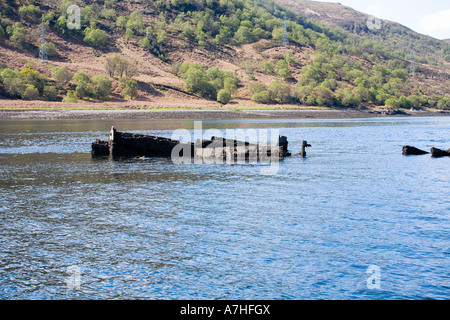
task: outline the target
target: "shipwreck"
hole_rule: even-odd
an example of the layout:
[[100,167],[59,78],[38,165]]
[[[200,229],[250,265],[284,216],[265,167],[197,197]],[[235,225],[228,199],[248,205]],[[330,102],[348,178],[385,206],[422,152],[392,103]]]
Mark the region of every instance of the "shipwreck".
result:
[[[271,159],[281,160],[292,155],[288,150],[288,144],[287,137],[283,136],[278,136],[278,144],[271,146],[252,144],[247,142],[212,136],[211,139],[186,143],[169,138],[117,131],[113,125],[110,131],[108,140],[106,141],[97,139],[92,145],[92,156],[98,157],[126,158],[145,157],[184,157],[206,159],[214,159],[226,161],[267,161]],[[303,140],[301,154],[306,155],[305,148],[312,146]]]
[[405,155],[418,155],[431,154],[431,157],[436,158],[444,157],[446,156],[450,156],[450,149],[446,150],[443,150],[438,148],[432,147],[430,150],[430,152],[419,149],[415,147],[406,145],[407,146],[403,146],[402,150],[402,154]]

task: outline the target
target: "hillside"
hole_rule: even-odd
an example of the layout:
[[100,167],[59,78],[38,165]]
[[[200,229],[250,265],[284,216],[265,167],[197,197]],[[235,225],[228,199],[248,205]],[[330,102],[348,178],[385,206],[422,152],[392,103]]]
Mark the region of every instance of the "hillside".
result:
[[[213,0],[78,1],[80,12],[80,28],[69,29],[72,16],[66,12],[71,1],[12,1],[0,0],[0,98],[19,101],[24,100],[36,100],[76,102],[81,106],[99,102],[102,107],[117,106],[132,108],[162,107],[222,108],[228,104],[235,107],[273,107],[292,108],[304,106],[354,108],[378,106],[412,108],[450,108],[450,72],[449,68],[450,46],[442,41],[427,39],[396,24],[377,34],[365,28],[363,15],[340,5],[304,2],[312,6],[307,17],[304,8],[291,6],[303,2],[275,1],[288,9],[269,1]],[[45,36],[48,59],[44,64],[39,59],[42,26],[45,26]],[[409,46],[420,49],[428,54],[416,55],[414,73],[411,72]],[[285,16],[289,44],[283,45]]]

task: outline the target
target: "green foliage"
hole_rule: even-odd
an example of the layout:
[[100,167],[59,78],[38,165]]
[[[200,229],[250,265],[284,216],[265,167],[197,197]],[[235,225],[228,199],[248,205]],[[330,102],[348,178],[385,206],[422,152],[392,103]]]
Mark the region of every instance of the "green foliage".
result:
[[222,104],[227,104],[231,99],[231,95],[229,91],[225,89],[220,89],[218,93],[217,94],[217,101]]
[[290,93],[290,86],[286,83],[275,80],[270,84],[268,88],[269,94],[270,99],[282,104],[284,104],[290,102],[291,98]]
[[107,39],[106,32],[102,30],[89,27],[85,29],[84,34],[85,34],[84,41],[90,46],[94,48],[99,49],[105,48],[107,43]]
[[250,82],[247,86],[248,90],[249,90],[250,96],[252,96],[256,93],[261,93],[259,92],[267,91],[267,89],[266,85],[262,83],[257,81],[252,81],[254,82]]
[[78,98],[76,94],[69,90],[70,91],[67,91],[66,97],[62,100],[63,102],[76,103],[78,102]]
[[68,71],[66,67],[54,67],[51,72],[52,76],[56,81],[59,86],[63,86],[72,80],[73,75],[72,73]]
[[133,99],[137,96],[138,90],[138,85],[137,81],[129,77],[121,77],[119,81],[120,87],[121,87],[121,91],[124,95],[128,96]]
[[29,6],[24,5],[20,7],[18,11],[19,15],[22,19],[25,19],[33,22],[37,21],[38,17],[37,15],[39,11],[39,7],[34,5],[27,5]]
[[47,42],[46,41],[45,46],[47,52],[48,58],[53,58],[57,56],[58,55],[58,51],[54,43],[52,42]]
[[360,98],[356,95],[354,93],[351,89],[347,87],[347,88],[337,90],[336,93],[336,98],[338,102],[339,105],[343,107],[348,107],[353,108],[359,106],[361,102]]
[[273,64],[268,61],[265,61],[261,63],[259,67],[260,72],[270,75],[274,73],[275,68],[274,68]]
[[385,101],[385,106],[390,108],[394,108],[398,107],[398,100],[394,98],[390,98]]
[[199,94],[203,97],[210,99],[216,100],[218,91],[224,89],[230,94],[236,90],[240,80],[230,72],[222,71],[214,67],[206,70],[202,65],[194,63],[183,63],[179,70],[179,76],[185,80],[185,89],[190,92]]
[[125,76],[128,77],[132,77],[138,74],[138,70],[136,66],[124,58],[122,58],[119,56],[114,56],[112,57],[107,57],[105,61],[105,69],[110,77],[113,77],[117,75],[120,78]]
[[56,87],[52,86],[45,86],[43,90],[42,96],[44,100],[49,101],[56,101],[57,99],[58,93]]
[[40,97],[38,89],[37,89],[32,85],[28,85],[30,84],[26,85],[24,92],[22,94],[22,99],[25,100],[38,100]]
[[107,77],[108,76],[100,75],[96,75],[92,77],[92,81],[93,89],[92,91],[95,98],[101,100],[108,100],[111,94],[112,85],[110,81]]
[[10,39],[12,43],[18,47],[23,48],[27,45],[26,36],[28,32],[23,26],[21,23],[17,22],[12,26],[7,27],[7,32],[10,36]]
[[270,99],[269,97],[269,93],[266,91],[260,91],[262,92],[258,92],[254,93],[251,97],[251,100],[257,103],[263,104],[267,104],[268,103]]

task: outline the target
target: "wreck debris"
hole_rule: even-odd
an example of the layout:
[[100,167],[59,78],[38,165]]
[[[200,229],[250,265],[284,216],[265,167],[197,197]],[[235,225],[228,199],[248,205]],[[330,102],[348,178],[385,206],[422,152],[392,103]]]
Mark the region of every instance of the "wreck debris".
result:
[[415,147],[406,145],[407,146],[403,146],[402,151],[403,155],[419,155],[428,154],[429,152],[419,149]]
[[181,143],[180,141],[162,137],[123,132],[117,131],[113,126],[110,131],[108,142],[97,139],[92,145],[92,154],[94,157],[103,156],[110,156],[114,158],[141,157],[171,157],[175,151],[176,157],[181,157],[185,156],[204,160],[219,159],[230,161],[262,161],[272,157],[280,160],[291,155],[288,150],[288,142],[286,136],[278,136],[278,145],[272,146],[263,146],[235,140],[226,139],[214,136],[209,140],[197,141],[193,143]]
[[446,150],[443,150],[433,147],[430,150],[432,158],[433,157],[439,157],[450,156],[450,149]]
[[311,145],[306,142],[308,141],[303,140],[302,143],[302,148],[300,154],[301,157],[306,157],[306,147],[311,147]]

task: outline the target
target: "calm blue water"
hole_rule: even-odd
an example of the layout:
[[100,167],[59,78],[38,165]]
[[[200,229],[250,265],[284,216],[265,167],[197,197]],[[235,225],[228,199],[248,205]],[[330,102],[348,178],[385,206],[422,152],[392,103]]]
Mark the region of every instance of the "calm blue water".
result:
[[[277,129],[288,138],[291,152],[299,152],[302,139],[312,144],[305,159],[295,156],[282,161],[277,175],[261,175],[259,164],[213,165],[190,164],[176,165],[167,159],[153,159],[120,161],[92,160],[89,145],[97,138],[106,139],[112,123],[118,130],[169,136],[177,128],[193,129],[192,121],[0,121],[0,299],[450,299],[450,158],[433,159],[429,156],[401,156],[402,146],[408,144],[424,149],[432,147],[450,148],[450,117],[431,118],[389,118],[338,120],[284,120],[204,121],[203,128],[234,128]],[[366,272],[371,265],[379,269],[376,288],[368,286],[367,281],[371,274]]]

